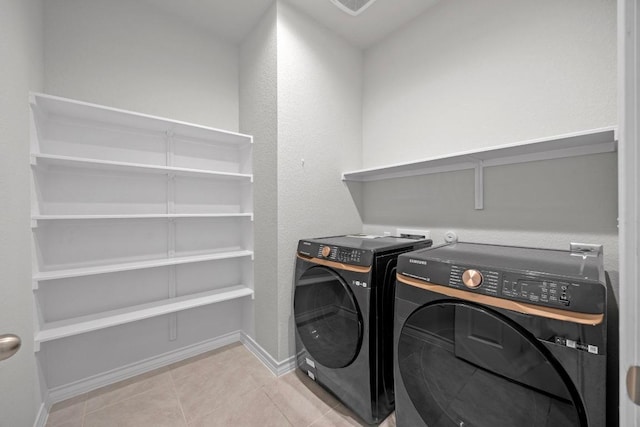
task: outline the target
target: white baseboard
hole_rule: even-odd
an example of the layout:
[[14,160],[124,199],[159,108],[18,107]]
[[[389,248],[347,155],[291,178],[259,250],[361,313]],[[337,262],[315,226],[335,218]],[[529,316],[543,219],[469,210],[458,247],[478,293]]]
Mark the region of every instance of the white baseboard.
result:
[[246,348],[254,354],[274,375],[278,377],[294,370],[296,366],[296,360],[294,355],[282,361],[278,362],[252,338],[244,332],[241,332],[240,337],[240,341],[244,344]]
[[114,383],[160,368],[168,365],[224,346],[232,343],[241,341],[241,332],[237,331],[176,350],[156,356],[74,382],[49,390],[49,398],[46,404],[47,413],[53,404]]
[[34,423],[33,427],[45,427],[49,412],[50,405],[48,407],[47,402],[43,402],[41,405]]

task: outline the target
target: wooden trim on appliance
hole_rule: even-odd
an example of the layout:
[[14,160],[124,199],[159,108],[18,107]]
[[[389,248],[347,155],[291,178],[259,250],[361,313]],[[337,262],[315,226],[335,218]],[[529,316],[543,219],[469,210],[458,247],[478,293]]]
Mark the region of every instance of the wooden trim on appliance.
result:
[[591,314],[568,311],[509,300],[476,293],[435,284],[425,281],[404,276],[397,272],[397,280],[405,284],[463,300],[475,302],[481,304],[541,317],[587,325],[597,325],[603,322],[604,314]]
[[358,273],[370,273],[372,266],[356,266],[350,265],[328,260],[297,254],[297,257],[306,261],[317,264],[338,269],[350,271]]

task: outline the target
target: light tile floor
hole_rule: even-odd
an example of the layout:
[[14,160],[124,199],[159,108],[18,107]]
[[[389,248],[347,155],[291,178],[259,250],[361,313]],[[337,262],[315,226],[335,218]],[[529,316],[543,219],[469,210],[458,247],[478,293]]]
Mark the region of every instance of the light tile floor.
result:
[[[293,427],[358,426],[365,425],[354,414],[318,385],[297,371],[277,378],[251,353],[239,342],[131,379],[99,389],[54,405],[47,421],[46,427],[198,427],[221,426],[247,427],[256,426]],[[392,415],[380,426],[395,427],[395,419]]]

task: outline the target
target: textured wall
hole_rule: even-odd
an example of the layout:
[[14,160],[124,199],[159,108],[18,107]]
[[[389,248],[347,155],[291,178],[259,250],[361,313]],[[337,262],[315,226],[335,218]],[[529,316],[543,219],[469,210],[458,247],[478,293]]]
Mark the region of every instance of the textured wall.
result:
[[240,131],[254,136],[254,221],[255,245],[254,279],[255,293],[254,307],[255,323],[252,334],[258,343],[275,358],[278,354],[278,328],[277,229],[277,127],[276,36],[276,8],[274,4],[242,43],[240,49]]
[[285,2],[278,2],[277,51],[278,121],[278,263],[279,361],[294,353],[293,331],[291,315],[293,272],[297,242],[301,238],[360,232],[362,225],[354,201],[340,179],[342,171],[361,167],[361,107],[362,53],[331,32],[312,21]]
[[[610,0],[528,2],[504,0],[473,2],[451,0],[437,4],[405,28],[365,53],[363,166],[370,167],[607,126],[616,125],[616,3]],[[434,240],[441,241],[445,230],[456,230],[460,240],[564,248],[572,241],[604,244],[606,268],[617,270],[617,156],[613,153],[514,165],[485,168],[484,210],[474,210],[474,171],[455,172],[363,184],[362,209],[366,231],[391,231],[397,226],[412,226],[432,229]]]
[[0,206],[2,210],[0,217],[0,270],[2,274],[0,281],[0,334],[13,333],[21,336],[24,344],[16,355],[0,363],[0,426],[26,426],[33,425],[41,400],[33,343],[33,317],[32,308],[30,238],[30,203],[29,194],[30,178],[29,155],[29,112],[28,95],[30,90],[37,91],[42,89],[43,52],[42,41],[42,0],[11,0],[3,2],[0,12],[0,57],[2,61],[0,68],[0,147]]
[[231,130],[238,130],[238,49],[207,32],[199,29],[179,18],[154,9],[144,3],[121,0],[46,0],[45,5],[45,92],[52,94]]

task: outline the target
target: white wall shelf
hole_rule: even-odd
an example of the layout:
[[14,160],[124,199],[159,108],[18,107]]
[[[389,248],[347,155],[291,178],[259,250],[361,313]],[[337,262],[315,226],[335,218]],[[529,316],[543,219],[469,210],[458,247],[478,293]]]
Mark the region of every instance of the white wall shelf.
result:
[[38,221],[57,221],[80,220],[101,220],[105,219],[109,220],[148,219],[166,219],[170,220],[179,219],[197,219],[220,218],[246,218],[253,222],[253,213],[221,213],[219,214],[114,214],[92,215],[35,215],[30,219],[36,223],[31,226],[36,227]]
[[225,288],[153,302],[95,314],[53,322],[45,323],[35,337],[36,351],[39,350],[40,343],[81,334],[145,319],[212,304],[253,295],[253,290],[246,286],[233,286]]
[[253,256],[253,252],[246,250],[234,251],[200,255],[176,257],[170,258],[113,264],[90,267],[68,269],[40,272],[33,275],[33,280],[37,282],[62,279],[67,278],[87,276],[127,271],[195,263]]
[[32,166],[57,166],[83,168],[90,168],[94,170],[120,171],[125,172],[144,173],[170,175],[193,177],[244,180],[252,183],[253,177],[251,174],[232,173],[174,167],[112,161],[99,160],[88,158],[32,153]]
[[617,151],[617,142],[616,131],[614,127],[608,127],[574,133],[498,146],[480,150],[469,151],[380,167],[344,172],[342,176],[343,181],[365,182],[422,175],[462,170],[475,169],[475,209],[483,209],[483,169],[487,167],[569,157],[592,154],[613,152]]
[[[243,298],[253,295],[253,211],[252,136],[43,94],[31,94],[31,159],[32,284],[37,321],[33,337],[48,388],[55,388],[154,357],[169,350],[192,346],[238,330],[250,317],[251,302]],[[103,344],[104,333],[119,344]],[[134,350],[122,354],[122,346]]]
[[44,118],[65,119],[73,119],[83,123],[95,129],[99,127],[109,127],[122,131],[133,131],[137,133],[163,133],[170,132],[178,136],[202,141],[208,144],[248,145],[252,144],[251,136],[192,123],[109,107],[81,101],[69,99],[41,93],[32,93],[30,99],[30,103],[35,114]]

